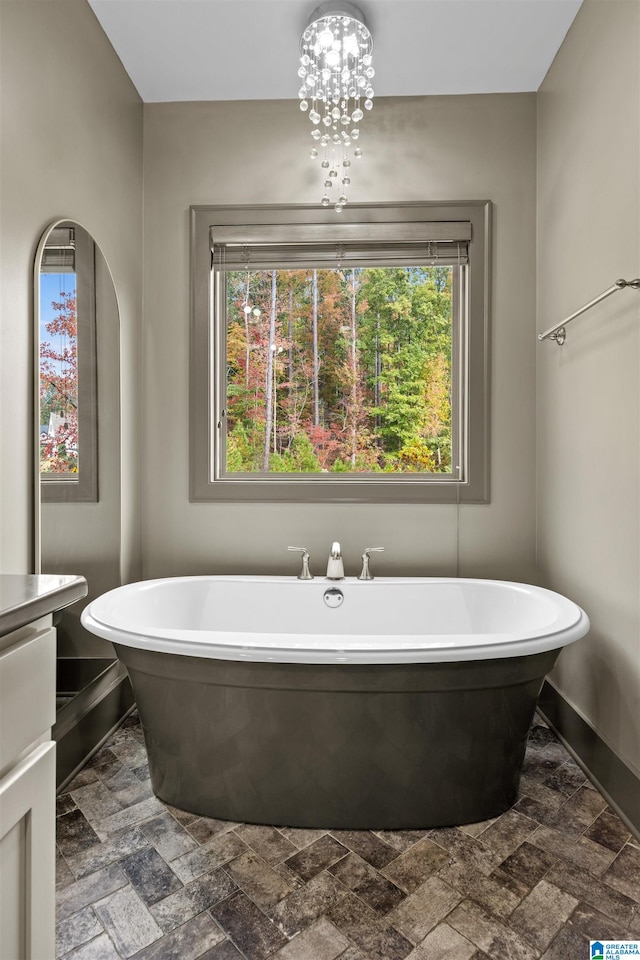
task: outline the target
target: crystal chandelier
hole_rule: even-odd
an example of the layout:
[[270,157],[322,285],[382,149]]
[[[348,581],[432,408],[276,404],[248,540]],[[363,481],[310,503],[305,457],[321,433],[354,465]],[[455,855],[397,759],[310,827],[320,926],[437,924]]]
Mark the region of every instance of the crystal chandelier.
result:
[[332,205],[339,213],[347,202],[351,176],[352,158],[361,159],[362,151],[358,143],[364,110],[372,110],[374,92],[371,82],[375,73],[372,63],[373,38],[358,7],[351,3],[331,0],[320,5],[312,14],[301,39],[301,53],[298,74],[302,82],[299,92],[301,111],[307,112],[312,126],[311,133],[314,143],[310,153],[312,160],[319,160],[324,187],[321,204],[326,207]]

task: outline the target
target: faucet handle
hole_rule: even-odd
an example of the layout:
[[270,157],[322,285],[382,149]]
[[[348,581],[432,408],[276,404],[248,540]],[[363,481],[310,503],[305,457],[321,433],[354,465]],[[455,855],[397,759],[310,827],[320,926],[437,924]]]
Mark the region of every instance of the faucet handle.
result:
[[301,572],[298,576],[298,579],[303,580],[312,580],[313,576],[310,571],[309,566],[310,555],[306,547],[288,546],[287,551],[298,552],[302,554],[302,567]]
[[369,564],[370,554],[373,552],[384,552],[385,547],[366,547],[362,555],[362,562],[363,564],[361,573],[358,578],[360,580],[370,580],[374,579],[369,570]]

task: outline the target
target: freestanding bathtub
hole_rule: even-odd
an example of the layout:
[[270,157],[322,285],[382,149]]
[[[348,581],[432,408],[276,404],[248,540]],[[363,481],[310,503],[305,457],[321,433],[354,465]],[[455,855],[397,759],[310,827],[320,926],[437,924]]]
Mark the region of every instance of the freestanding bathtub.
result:
[[95,599],[81,617],[85,628],[113,643],[131,678],[147,746],[153,790],[162,800],[198,814],[228,820],[297,826],[363,829],[424,828],[473,822],[497,816],[515,802],[530,723],[545,675],[552,669],[562,647],[582,637],[590,627],[587,616],[574,602],[548,590],[523,584],[486,580],[422,578],[378,578],[374,581],[214,576],[152,580],[122,586]]

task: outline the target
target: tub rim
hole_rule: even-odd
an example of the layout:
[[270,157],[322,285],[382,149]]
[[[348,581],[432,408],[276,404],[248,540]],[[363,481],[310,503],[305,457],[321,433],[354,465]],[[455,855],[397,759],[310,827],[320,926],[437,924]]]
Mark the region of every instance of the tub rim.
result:
[[[158,627],[142,631],[113,626],[92,612],[94,604],[117,592],[150,589],[162,583],[188,581],[278,582],[296,584],[303,590],[306,584],[294,577],[259,575],[202,575],[158,578],[123,585],[96,598],[82,611],[81,622],[87,630],[115,644],[144,650],[217,660],[262,663],[337,664],[385,664],[438,663],[501,659],[525,656],[557,649],[576,641],[587,633],[590,625],[588,616],[577,604],[560,594],[532,584],[484,578],[430,577],[378,577],[378,582],[416,584],[459,583],[488,584],[539,593],[561,604],[572,617],[562,628],[531,636],[527,634],[506,639],[504,634],[474,634],[476,641],[470,644],[468,634],[433,635],[442,637],[441,644],[421,647],[401,645],[404,634],[337,634],[301,633],[299,638],[313,637],[328,644],[320,647],[286,644],[275,646],[259,645],[260,633],[189,630],[171,630],[171,636],[163,635]],[[355,647],[346,643],[355,636],[386,639],[387,647]],[[353,577],[337,582],[316,578],[314,582],[326,582],[328,587],[343,584],[352,587],[372,589]],[[194,634],[206,634],[211,640],[194,639]]]

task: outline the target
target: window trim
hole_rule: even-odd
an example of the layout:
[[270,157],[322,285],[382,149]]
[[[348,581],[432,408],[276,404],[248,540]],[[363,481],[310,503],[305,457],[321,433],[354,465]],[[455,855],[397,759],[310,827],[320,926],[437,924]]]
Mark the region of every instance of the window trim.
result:
[[[367,205],[350,203],[336,222],[336,212],[313,205],[212,206],[196,204],[190,208],[191,271],[190,345],[190,501],[258,502],[481,503],[489,502],[489,298],[491,201],[471,201],[462,203],[429,202]],[[229,237],[234,227],[250,236],[266,232],[274,225],[292,225],[296,233],[305,227],[314,235],[347,229],[351,237],[361,229],[365,238],[369,232],[415,233],[421,223],[453,222],[466,220],[471,226],[466,293],[467,297],[466,328],[458,360],[461,368],[459,407],[462,417],[460,434],[468,469],[465,481],[413,474],[397,475],[319,475],[267,478],[262,475],[233,476],[215,479],[215,430],[219,428],[220,399],[216,382],[214,352],[220,349],[220,335],[214,320],[215,287],[211,248],[211,231],[217,227]]]

